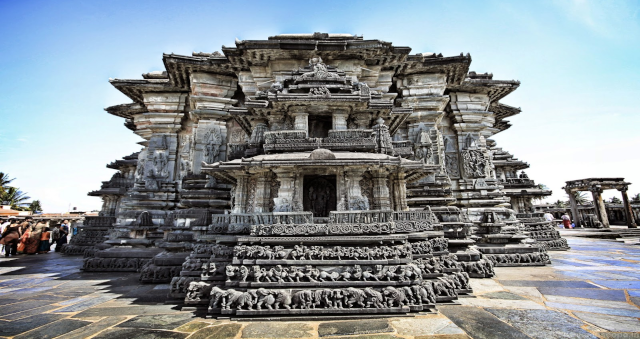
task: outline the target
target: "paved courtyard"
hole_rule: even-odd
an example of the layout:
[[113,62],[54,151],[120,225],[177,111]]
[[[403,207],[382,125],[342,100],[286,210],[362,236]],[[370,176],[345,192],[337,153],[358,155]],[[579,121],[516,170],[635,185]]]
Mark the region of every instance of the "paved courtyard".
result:
[[329,320],[309,322],[295,322],[271,321],[257,322],[205,319],[163,303],[168,292],[168,285],[145,285],[138,283],[137,273],[84,273],[79,270],[82,261],[80,257],[65,257],[55,254],[24,256],[0,260],[0,337],[11,338],[316,338],[634,338],[640,338],[640,247],[606,240],[568,237],[571,250],[566,252],[552,252],[552,266],[521,268],[497,268],[495,279],[471,279],[475,295],[459,298],[459,304],[440,306],[439,313],[402,317],[355,320]]

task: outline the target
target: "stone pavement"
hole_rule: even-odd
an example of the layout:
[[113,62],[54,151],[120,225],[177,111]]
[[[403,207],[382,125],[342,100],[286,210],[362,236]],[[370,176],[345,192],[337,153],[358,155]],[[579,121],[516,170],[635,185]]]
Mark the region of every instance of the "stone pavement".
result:
[[287,322],[281,321],[259,322],[205,319],[163,303],[168,292],[168,285],[145,285],[138,283],[137,273],[84,273],[79,270],[81,257],[64,257],[54,253],[0,259],[0,337],[11,338],[316,338],[620,338],[640,338],[640,247],[604,240],[569,237],[570,252],[552,252],[553,266],[521,268],[496,268],[496,279],[471,279],[475,296],[461,297],[458,304],[439,307],[439,313],[409,317],[303,322]]

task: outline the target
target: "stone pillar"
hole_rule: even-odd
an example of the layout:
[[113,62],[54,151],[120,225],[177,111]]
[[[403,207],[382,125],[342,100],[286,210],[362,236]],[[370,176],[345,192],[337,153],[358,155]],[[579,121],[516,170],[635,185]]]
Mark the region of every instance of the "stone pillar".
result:
[[602,196],[602,190],[599,186],[595,186],[597,187],[590,188],[593,198],[594,206],[596,207],[596,211],[599,219],[602,224],[603,228],[609,228],[610,226],[606,212],[606,208],[603,201]]
[[577,203],[574,196],[572,191],[567,189],[566,191],[569,197],[572,215],[573,215],[574,222],[576,227],[580,227],[581,225],[581,221],[578,210]]
[[347,204],[349,210],[369,210],[369,203],[367,198],[362,196],[360,182],[362,179],[365,169],[352,169],[345,171],[347,190]]
[[401,172],[393,174],[392,178],[393,186],[393,191],[392,195],[393,201],[393,209],[397,211],[404,211],[409,210],[408,207],[406,197],[406,188],[405,173]]
[[295,183],[295,179],[296,175],[292,168],[279,168],[272,170],[277,174],[277,179],[280,183],[280,186],[278,190],[278,196],[274,200],[274,212],[287,212],[294,211],[294,201]]
[[629,187],[625,186],[617,189],[621,192],[621,193],[623,200],[623,208],[625,213],[626,221],[627,219],[627,224],[629,228],[637,228],[637,225],[635,221],[633,211],[629,201],[627,193],[628,188]]
[[391,210],[391,203],[389,189],[387,182],[388,171],[383,169],[380,169],[372,171],[373,179],[373,200],[372,209],[377,210]]
[[269,212],[270,201],[271,191],[271,170],[262,170],[255,173],[256,179],[256,187],[254,208],[254,212]]
[[343,130],[347,129],[347,121],[348,115],[346,111],[344,110],[335,110],[333,114],[333,124],[332,129],[335,130]]
[[268,119],[269,123],[269,131],[276,131],[283,130],[284,128],[284,115],[275,113],[270,115]]
[[290,113],[294,118],[294,130],[303,130],[307,132],[307,137],[308,135],[308,113],[303,111],[306,109],[303,107],[293,107],[290,109]]
[[247,186],[248,179],[248,175],[243,173],[234,175],[237,181],[235,186],[234,201],[234,205],[232,211],[234,213],[246,213],[246,198],[248,197],[247,193],[248,185]]

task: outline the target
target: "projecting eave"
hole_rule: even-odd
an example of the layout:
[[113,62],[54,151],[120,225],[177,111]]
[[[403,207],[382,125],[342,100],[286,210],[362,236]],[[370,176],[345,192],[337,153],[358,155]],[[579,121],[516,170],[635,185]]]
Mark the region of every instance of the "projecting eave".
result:
[[296,152],[296,153],[261,155],[248,158],[243,158],[225,162],[219,162],[208,164],[203,162],[202,166],[202,170],[219,178],[217,174],[224,173],[232,177],[234,172],[241,172],[259,168],[267,168],[271,169],[279,167],[314,168],[359,167],[366,167],[371,166],[376,168],[383,167],[393,170],[401,170],[405,172],[407,181],[411,182],[417,180],[437,171],[440,167],[436,165],[428,165],[421,162],[409,160],[401,157],[394,157],[383,154],[352,152],[333,152],[335,159],[311,159],[311,152]]
[[163,54],[163,61],[172,84],[176,87],[186,91],[190,88],[190,74],[194,72],[204,72],[236,77],[233,66],[225,56],[208,55],[206,56],[188,56],[172,54]]
[[498,119],[502,119],[516,115],[520,113],[521,113],[521,109],[497,102],[493,102],[490,106],[489,111],[493,112],[495,115],[497,120]]
[[123,118],[128,119],[132,119],[133,115],[146,112],[146,107],[138,103],[130,103],[128,104],[121,104],[108,107],[104,109],[104,110],[113,115]]
[[506,188],[502,190],[507,196],[512,197],[546,197],[552,195],[552,190],[545,190],[537,188],[515,189],[508,189]]
[[466,55],[460,54],[460,56],[444,57],[440,54],[425,54],[411,55],[407,57],[405,62],[400,65],[397,70],[396,75],[407,75],[419,73],[437,73],[446,75],[448,84],[453,85],[459,85],[464,81],[469,69],[472,59],[468,52]]
[[488,95],[491,103],[498,102],[498,101],[514,91],[520,86],[520,82],[515,80],[503,80],[481,79],[475,79],[467,78],[459,85],[451,85],[446,88],[450,92],[480,93]]
[[530,166],[529,164],[523,161],[517,160],[494,160],[493,164],[497,167],[510,167],[516,170],[521,170],[529,168]]
[[143,105],[143,93],[162,92],[184,92],[179,88],[174,86],[169,79],[110,79],[109,82],[120,91],[135,102],[139,104]]

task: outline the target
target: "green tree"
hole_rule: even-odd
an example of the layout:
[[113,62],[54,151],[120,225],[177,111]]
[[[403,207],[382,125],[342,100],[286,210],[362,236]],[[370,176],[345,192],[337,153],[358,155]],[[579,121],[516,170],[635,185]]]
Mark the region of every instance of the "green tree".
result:
[[41,204],[39,200],[35,200],[30,203],[28,210],[32,211],[34,214],[42,212],[42,209]]
[[566,202],[559,200],[558,200],[552,204],[555,205],[553,206],[560,208],[565,208],[566,206]]
[[589,203],[589,201],[587,198],[586,193],[578,191],[574,191],[573,194],[575,200],[578,205],[584,205]]
[[15,178],[11,179],[8,174],[1,172],[0,173],[0,193],[4,193],[9,185]]
[[17,210],[21,208],[28,203],[25,202],[31,198],[25,194],[16,187],[6,186],[1,194],[0,192],[0,201],[4,202],[8,202],[12,209],[16,209]]

